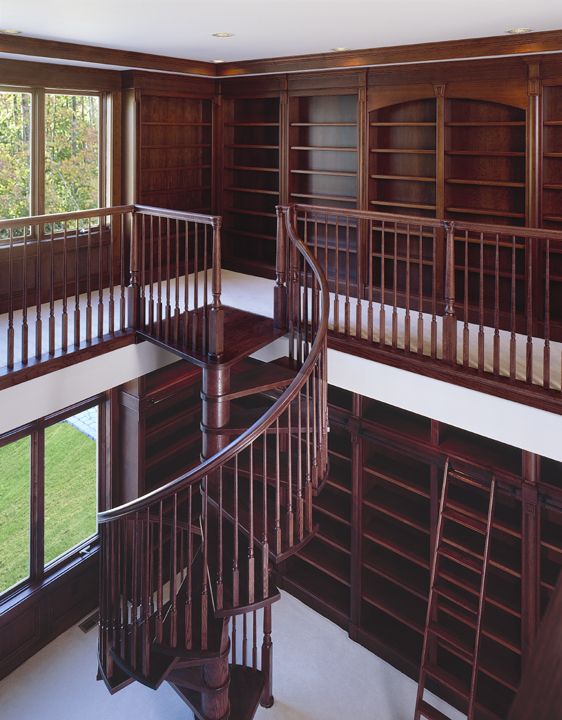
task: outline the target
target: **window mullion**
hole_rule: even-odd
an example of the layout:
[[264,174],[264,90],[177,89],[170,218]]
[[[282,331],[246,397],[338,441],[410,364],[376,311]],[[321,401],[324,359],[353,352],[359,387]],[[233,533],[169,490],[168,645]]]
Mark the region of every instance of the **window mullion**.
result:
[[33,581],[38,581],[43,577],[44,571],[44,513],[45,479],[45,436],[43,427],[39,427],[31,434],[31,509],[30,576]]
[[42,215],[45,211],[45,92],[43,88],[34,88],[32,91],[32,114],[31,169],[31,193],[32,215]]

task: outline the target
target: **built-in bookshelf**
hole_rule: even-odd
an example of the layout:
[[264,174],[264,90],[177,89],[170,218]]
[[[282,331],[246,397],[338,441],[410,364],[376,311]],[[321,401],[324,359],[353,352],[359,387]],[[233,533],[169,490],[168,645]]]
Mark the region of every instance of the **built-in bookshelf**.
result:
[[139,200],[141,204],[180,210],[191,210],[206,213],[211,212],[212,184],[212,101],[208,99],[143,94],[140,103],[139,160]]
[[[475,476],[492,471],[497,479],[487,586],[483,616],[476,701],[478,719],[487,720],[505,718],[519,685],[523,660],[523,598],[537,592],[541,599],[541,612],[545,610],[562,568],[562,464],[541,457],[537,497],[540,507],[540,568],[523,568],[524,545],[533,544],[533,534],[524,535],[523,522],[522,484],[524,480],[524,453],[520,449],[372,400],[330,387],[330,477],[315,501],[314,517],[319,526],[319,536],[278,571],[280,584],[317,610],[347,629],[352,637],[417,680],[429,590],[429,577],[446,458],[471,468]],[[478,598],[478,579],[470,569],[470,552],[479,553],[478,536],[470,534],[469,523],[457,529],[459,547],[465,548],[466,563],[447,562],[440,571],[449,595],[439,606],[439,626],[470,644],[475,635],[474,611]],[[463,654],[437,644],[433,650],[433,663],[442,668],[450,683],[433,689],[455,704],[454,688],[470,681],[470,667]],[[483,512],[482,498],[471,500],[463,496],[463,503],[474,502],[474,512]]]
[[543,183],[542,218],[544,226],[557,229],[562,229],[562,86],[544,86],[543,91],[543,172],[542,177]]
[[357,110],[357,95],[320,95],[290,97],[289,109],[289,191],[291,201],[295,203],[347,208],[357,208],[358,141]]
[[369,112],[369,210],[434,218],[436,211],[436,100],[431,98],[400,103]]
[[524,109],[498,103],[453,98],[445,100],[445,213],[449,219],[498,224],[525,225],[526,139],[526,113]]
[[276,226],[276,207],[279,203],[279,149],[280,105],[278,97],[250,97],[225,101],[224,122],[223,195],[223,206],[226,247],[230,266],[248,269],[260,267],[272,273],[275,266]]

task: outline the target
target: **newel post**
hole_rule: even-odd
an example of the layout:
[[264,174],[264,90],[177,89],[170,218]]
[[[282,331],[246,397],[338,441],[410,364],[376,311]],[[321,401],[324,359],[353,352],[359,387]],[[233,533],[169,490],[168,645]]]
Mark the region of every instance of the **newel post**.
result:
[[445,284],[444,301],[443,334],[443,359],[448,362],[452,363],[456,363],[457,357],[457,327],[455,307],[455,274],[454,239],[455,227],[454,222],[445,222],[446,230]]
[[[140,329],[140,294],[139,273],[140,275],[139,263],[141,244],[139,226],[140,226],[141,216],[133,209],[130,215],[129,223],[127,223],[125,232],[128,233],[130,241],[130,256],[129,265],[130,275],[129,284],[126,290],[127,308],[127,328],[134,330]],[[121,263],[125,260],[123,256]]]
[[287,289],[286,280],[287,238],[286,233],[284,208],[281,206],[276,206],[277,222],[276,268],[276,284],[274,290],[274,323],[276,328],[282,330],[287,329]]
[[212,304],[209,312],[208,325],[209,332],[208,336],[209,340],[208,353],[212,359],[217,359],[224,353],[224,311],[221,304],[221,218],[216,216],[213,220],[212,278]]

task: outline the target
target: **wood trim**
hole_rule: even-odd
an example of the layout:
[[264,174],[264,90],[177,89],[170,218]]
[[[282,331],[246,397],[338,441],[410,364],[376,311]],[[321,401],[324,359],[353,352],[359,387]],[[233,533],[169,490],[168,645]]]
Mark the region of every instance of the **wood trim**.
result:
[[[117,71],[86,67],[82,67],[8,59],[0,59],[0,75],[2,79],[2,84],[21,87],[40,86],[50,89],[67,89],[87,91],[107,91],[121,89],[121,73]],[[0,35],[0,38],[8,37]]]
[[12,54],[69,60],[135,68],[165,71],[175,73],[211,76],[216,76],[216,66],[212,63],[139,52],[129,51],[110,48],[21,36],[0,35],[0,52]]
[[[219,65],[207,62],[152,54],[20,36],[0,35],[0,53],[85,62],[139,69],[213,78],[226,78],[252,75],[319,70],[342,70],[363,67],[392,65],[406,63],[428,63],[462,59],[533,55],[558,52],[562,46],[562,29],[515,36],[506,35],[355,50],[339,53],[335,52],[230,62]],[[37,82],[37,72],[30,65],[40,66],[39,71],[44,78],[65,75],[64,85],[68,86],[68,78],[73,77],[83,83],[88,78],[90,82],[97,80],[106,89],[116,89],[115,82],[119,80],[120,72],[90,68],[58,66],[55,74],[52,65],[11,60],[2,60],[0,66],[5,83],[26,84],[22,78],[31,77]]]
[[216,68],[218,75],[224,77],[251,74],[289,72],[322,69],[340,69],[367,66],[420,62],[442,61],[455,59],[534,54],[560,51],[562,44],[562,29],[552,31],[531,33],[518,36],[507,35],[429,43],[424,43],[359,50],[337,53],[336,52],[225,63]]

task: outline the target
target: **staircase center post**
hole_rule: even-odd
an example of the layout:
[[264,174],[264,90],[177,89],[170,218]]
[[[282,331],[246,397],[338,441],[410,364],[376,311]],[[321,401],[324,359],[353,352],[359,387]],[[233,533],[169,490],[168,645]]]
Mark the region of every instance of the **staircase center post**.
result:
[[[229,443],[229,436],[220,434],[220,428],[227,426],[230,420],[230,400],[221,398],[230,391],[230,368],[220,365],[208,365],[203,369],[202,378],[202,458],[206,459],[217,453]],[[205,717],[209,720],[222,720],[229,715],[229,679],[228,650],[229,646],[228,621],[225,619],[221,641],[221,657],[213,662],[204,665],[201,670],[202,688],[202,707]],[[207,491],[216,496],[214,485],[219,482],[218,472],[207,476]]]

